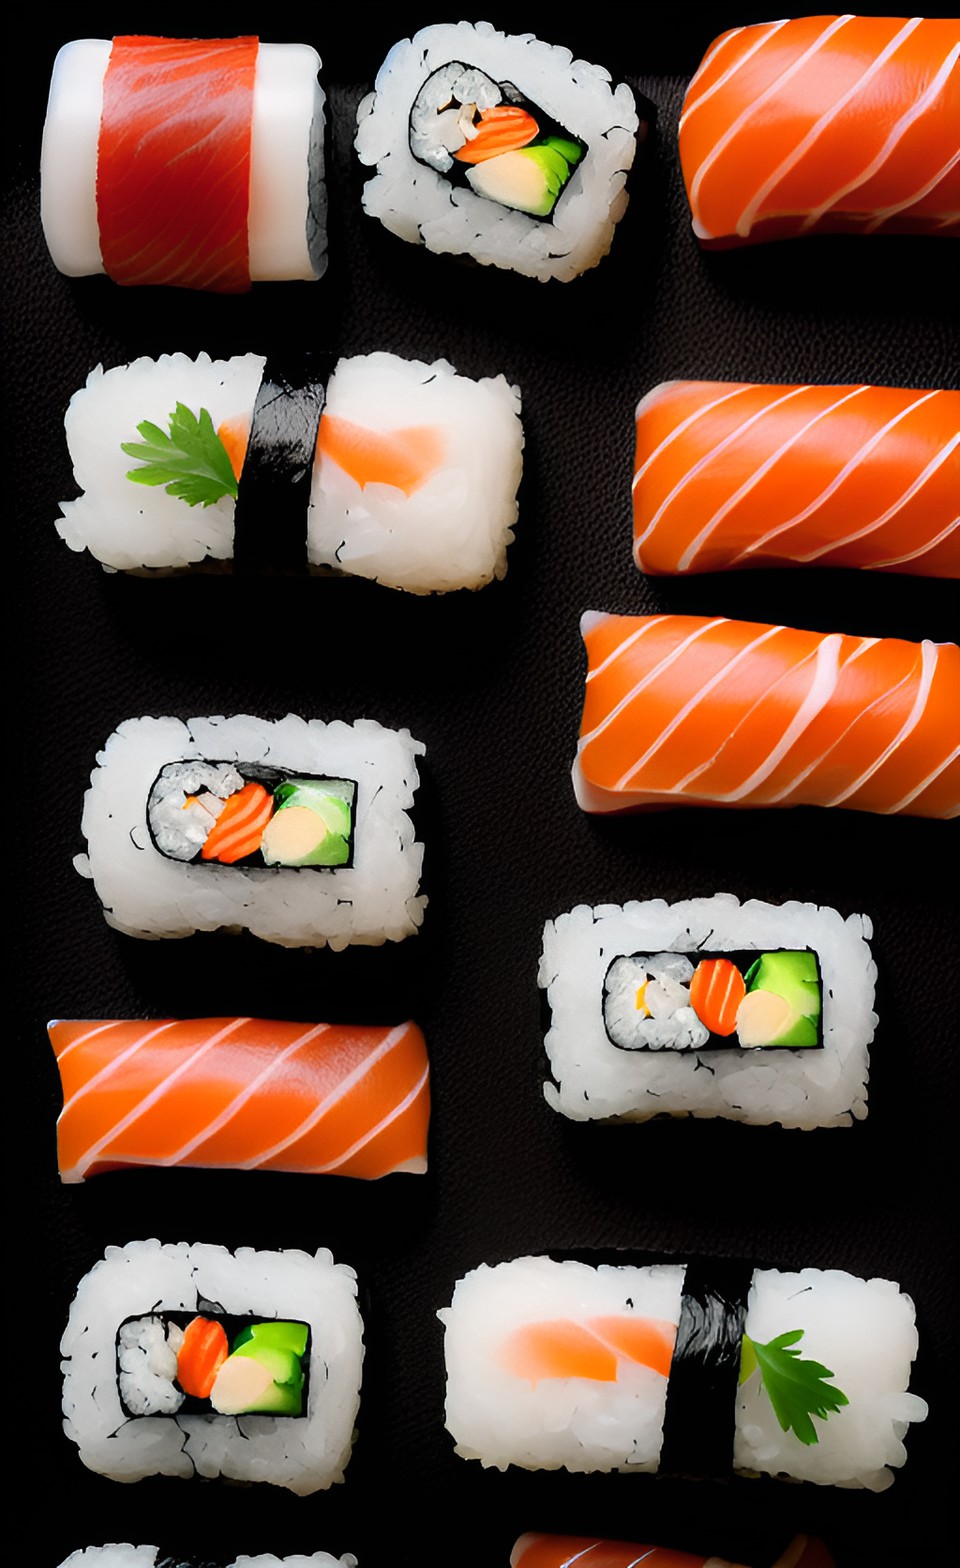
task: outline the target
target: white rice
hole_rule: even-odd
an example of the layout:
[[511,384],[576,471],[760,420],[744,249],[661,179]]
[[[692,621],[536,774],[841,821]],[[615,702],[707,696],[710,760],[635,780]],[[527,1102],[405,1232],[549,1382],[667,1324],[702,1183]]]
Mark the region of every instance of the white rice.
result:
[[[244,1481],[265,1481],[304,1496],[340,1481],[351,1452],[359,1400],[363,1346],[355,1273],[322,1248],[314,1256],[298,1251],[227,1251],[224,1247],[149,1240],[112,1248],[79,1285],[62,1343],[64,1429],[89,1469],[124,1482],[155,1475],[223,1477]],[[128,1417],[118,1391],[116,1338],[119,1325],[127,1318],[153,1311],[203,1311],[203,1302],[214,1303],[226,1314],[289,1318],[307,1323],[312,1331],[307,1409],[302,1419],[252,1415],[234,1417],[212,1414]]]
[[[597,65],[574,59],[569,50],[542,42],[528,34],[511,37],[482,22],[431,26],[394,45],[377,76],[375,90],[359,105],[356,147],[361,162],[378,170],[364,187],[363,208],[397,236],[440,253],[467,254],[480,263],[509,268],[536,278],[569,280],[598,263],[610,248],[615,227],[627,207],[625,182],[635,154],[638,122],[633,94],[623,82],[612,89],[609,73]],[[498,82],[509,81],[531,102],[587,145],[588,151],[564,189],[549,220],[536,219],[455,185],[413,157],[409,143],[409,115],[421,86],[434,71],[454,60],[479,68]]]
[[[314,279],[326,270],[326,198],[323,177],[324,95],[316,79],[321,59],[308,44],[259,44],[252,110],[248,239],[251,281]],[[74,277],[104,273],[97,218],[98,147],[103,107],[103,83],[112,47],[111,40],[84,39],[65,44],[55,57],[41,150],[41,219],[50,256],[61,273]]]
[[[802,1128],[847,1126],[867,1115],[868,1050],[877,1021],[873,1008],[876,971],[867,940],[873,934],[870,918],[794,901],[778,905],[723,894],[671,904],[661,900],[577,908],[545,924],[538,982],[547,993],[552,1019],[545,1041],[553,1081],[546,1081],[543,1092],[550,1107],[575,1120],[642,1121],[660,1115],[721,1117],[747,1123]],[[662,955],[665,949],[695,955],[698,948],[712,952],[810,947],[818,954],[822,988],[822,1048],[785,1049],[623,1050],[612,1043],[604,1025],[604,980],[613,961],[634,954]]]
[[[380,481],[362,486],[319,450],[313,469],[305,548],[310,567],[374,579],[385,585],[417,593],[479,587],[504,576],[516,518],[523,445],[519,390],[502,376],[477,381],[458,375],[444,359],[431,364],[378,353],[340,360],[328,384],[325,413],[379,433],[423,425],[437,430],[445,453],[441,465],[413,493]],[[190,506],[161,488],[135,484],[124,476],[137,464],[121,451],[121,443],[138,441],[137,426],[147,419],[165,430],[177,402],[210,412],[214,426],[251,415],[265,361],[254,353],[214,362],[204,353],[194,360],[180,353],[136,361],[105,372],[98,366],[69,404],[64,423],[76,481],[84,493],[76,500],[62,503],[56,529],[74,551],[88,550],[108,570],[177,570],[205,561],[228,561],[233,557],[235,500],[228,495],[208,506]]]
[[[578,1378],[546,1378],[536,1383],[507,1372],[499,1357],[505,1338],[527,1323],[633,1313],[679,1323],[684,1265],[610,1266],[529,1256],[491,1267],[483,1264],[457,1283],[451,1306],[437,1314],[445,1325],[446,1423],[461,1457],[479,1459],[485,1467],[588,1471],[655,1471],[658,1467],[668,1390],[667,1379],[639,1365],[622,1359],[614,1382]],[[756,1373],[738,1390],[731,1467],[740,1473],[765,1473],[826,1484],[884,1490],[906,1457],[902,1439],[910,1422],[925,1419],[925,1402],[908,1392],[911,1365],[917,1349],[913,1304],[893,1281],[866,1281],[840,1272],[806,1269],[797,1274],[755,1270],[747,1308],[744,1332],[761,1344],[787,1331],[803,1330],[802,1355],[825,1364],[850,1403],[816,1423],[818,1442],[808,1447],[780,1427]]]
[[[110,1544],[77,1550],[61,1563],[60,1568],[155,1568],[159,1558],[160,1548],[152,1546],[135,1546],[124,1544]],[[280,1558],[270,1554],[238,1558],[227,1568],[357,1568],[357,1558],[348,1553],[337,1559],[324,1551],[308,1555],[297,1555]]]
[[[74,861],[77,871],[93,880],[108,923],[126,934],[148,938],[181,937],[200,930],[247,929],[260,938],[287,946],[375,945],[414,934],[422,920],[427,897],[419,893],[423,847],[417,840],[409,813],[418,781],[417,758],[425,748],[405,730],[393,731],[371,721],[325,723],[292,716],[275,722],[244,716],[189,719],[143,717],[124,721],[99,753],[84,804],[82,828],[89,850]],[[247,868],[170,861],[156,849],[149,833],[146,807],[152,784],[167,763],[194,758],[266,764],[309,774],[357,781],[352,864],[330,868],[294,867]]]

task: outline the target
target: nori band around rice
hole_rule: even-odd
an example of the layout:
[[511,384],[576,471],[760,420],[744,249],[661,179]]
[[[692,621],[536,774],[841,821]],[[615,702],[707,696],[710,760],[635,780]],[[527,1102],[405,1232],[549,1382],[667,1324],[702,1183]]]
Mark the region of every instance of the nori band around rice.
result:
[[753,1267],[738,1260],[713,1259],[687,1263],[684,1276],[680,1318],[669,1378],[659,1469],[660,1475],[723,1479],[732,1475],[736,1401],[747,1300],[754,1272]]
[[241,474],[235,511],[233,557],[235,573],[246,575],[273,573],[307,573],[307,525],[312,473],[320,421],[326,399],[326,386],[336,362],[332,356],[307,352],[294,355],[271,355],[266,359],[253,411],[249,438]]

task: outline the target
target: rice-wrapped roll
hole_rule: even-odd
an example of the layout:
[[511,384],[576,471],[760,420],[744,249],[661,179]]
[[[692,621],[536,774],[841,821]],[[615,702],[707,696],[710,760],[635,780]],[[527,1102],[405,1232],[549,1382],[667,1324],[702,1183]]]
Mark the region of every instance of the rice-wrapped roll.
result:
[[340,1481],[352,1449],[364,1350],[354,1270],[334,1262],[329,1252],[261,1251],[149,1240],[112,1248],[80,1283],[62,1342],[64,1429],[89,1469],[127,1483],[154,1475],[221,1477],[233,1480],[267,1482],[306,1496]]
[[[125,1544],[112,1544],[97,1547],[93,1546],[77,1550],[61,1563],[60,1568],[174,1568],[192,1568],[192,1559],[178,1552],[173,1559],[164,1549],[152,1546],[136,1546]],[[243,1556],[232,1561],[227,1568],[357,1568],[357,1560],[350,1552],[338,1558],[322,1551],[311,1554],[279,1557],[272,1554],[259,1554],[253,1557]],[[197,1568],[205,1567],[198,1562]]]
[[814,1269],[787,1273],[719,1259],[693,1263],[632,1264],[618,1253],[615,1264],[533,1257],[479,1267],[457,1282],[452,1305],[438,1314],[445,1326],[446,1422],[459,1454],[490,1466],[716,1477],[761,1473],[817,1483],[885,1490],[906,1458],[903,1438],[910,1423],[926,1418],[927,1404],[907,1390],[917,1345],[913,1303],[894,1282]]
[[323,94],[316,79],[321,60],[308,44],[261,44],[256,37],[182,40],[151,37],[76,40],[60,49],[53,70],[41,155],[41,217],[48,247],[57,269],[73,278],[105,272],[121,284],[163,284],[225,292],[240,292],[258,280],[317,279],[326,268],[326,198],[323,180]]
[[282,364],[251,353],[226,360],[172,354],[103,371],[98,367],[71,400],[64,423],[76,479],[84,494],[62,505],[56,528],[73,550],[88,549],[108,570],[169,571],[205,563],[230,563],[236,572],[281,568],[363,576],[416,594],[479,587],[504,576],[516,518],[523,445],[519,391],[502,376],[475,380],[459,375],[445,360],[429,364],[376,353],[339,360],[328,376],[309,354]]
[[721,1117],[741,1122],[803,1128],[847,1126],[866,1116],[870,1045],[877,1020],[873,1010],[876,970],[867,941],[873,930],[868,917],[795,901],[777,906],[754,899],[741,904],[732,894],[673,903],[657,900],[576,908],[545,924],[539,978],[552,1015],[545,1042],[552,1078],[544,1084],[545,1099],[556,1111],[575,1120],[642,1121],[659,1116]]
[[378,170],[364,188],[364,209],[402,239],[539,278],[568,280],[596,265],[609,250],[615,227],[627,206],[625,179],[634,159],[639,121],[633,94],[624,83],[612,88],[609,73],[531,35],[507,36],[486,23],[432,25],[394,46],[378,74],[374,91],[359,106],[356,146],[361,162]]
[[143,717],[124,721],[101,751],[85,798],[82,827],[89,851],[74,862],[78,872],[92,878],[109,924],[131,936],[181,937],[198,930],[241,929],[285,946],[375,945],[414,934],[422,920],[427,898],[419,892],[422,852],[409,813],[418,781],[417,758],[425,748],[406,731],[389,730],[372,721],[324,723],[290,715],[276,722],[245,716],[182,719]]

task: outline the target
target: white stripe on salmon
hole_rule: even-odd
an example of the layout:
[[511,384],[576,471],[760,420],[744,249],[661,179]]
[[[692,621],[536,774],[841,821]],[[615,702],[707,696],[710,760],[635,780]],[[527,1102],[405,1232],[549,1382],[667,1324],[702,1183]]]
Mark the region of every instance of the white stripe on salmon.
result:
[[702,470],[760,420],[780,406],[812,388],[808,384],[791,388],[781,396],[757,411],[718,442],[698,459],[696,463],[684,473],[657,509],[643,533],[638,536],[634,544],[634,553],[639,563],[639,550],[655,528],[660,518],[681,492]]
[[926,639],[921,646],[921,668],[919,686],[909,714],[898,732],[881,754],[846,787],[834,796],[831,804],[838,804],[854,795],[860,787],[869,780],[907,738],[919,722],[926,707],[938,659],[938,651],[936,645]]
[[835,191],[811,211],[801,226],[800,233],[806,232],[839,202],[871,179],[888,160],[910,126],[920,117],[941,93],[960,55],[960,43],[951,50],[923,95],[908,107],[892,129],[880,150],[859,175]]
[[[107,1064],[76,1090],[69,1100],[65,1101],[63,1109],[64,1113],[80,1099],[113,1075],[119,1068],[153,1038],[174,1027],[175,1021],[169,1020],[150,1029],[111,1062]],[[111,1021],[101,1025],[74,1040],[58,1057],[58,1063],[62,1061],[72,1050],[107,1030],[124,1026]]]
[[[778,460],[818,422],[855,397],[869,390],[868,386],[860,385],[817,413],[775,449],[741,486],[715,512],[680,557],[677,568],[679,572],[686,571],[706,541],[732,509],[751,492]],[[832,542],[826,548],[834,548]]]
[[768,29],[730,66],[702,93],[691,104],[690,97],[697,83],[723,46],[731,42],[745,30],[743,26],[738,27],[721,37],[705,57],[688,86],[684,108],[678,123],[678,132],[695,110],[703,105],[735,75],[758,51],[771,37],[785,25],[786,18],[766,25]]
[[[884,808],[879,808],[882,814],[894,814],[903,810],[923,793],[960,755],[960,744],[944,757],[944,761],[934,769],[919,783],[895,804]],[[948,821],[960,814],[960,806],[950,810],[946,815]]]
[[854,472],[895,426],[930,399],[939,395],[935,389],[923,393],[919,398],[900,411],[879,430],[874,433],[835,476],[830,482],[803,510],[752,541],[730,562],[732,566],[757,552],[773,539],[804,521],[833,496],[849,475]]
[[[857,530],[833,540],[805,554],[796,556],[798,562],[807,563],[816,559],[838,546],[858,540],[877,530],[894,517],[938,470],[960,443],[960,431],[956,436],[938,453],[889,508],[877,519]],[[912,557],[923,553],[938,541],[934,540],[920,547],[912,553]],[[947,535],[952,531],[949,526],[943,533]]]
[[925,554],[931,552],[954,533],[960,521],[960,516],[952,521],[934,538],[920,545],[916,549],[894,557],[872,563],[878,569],[893,567],[918,558]]
[[411,1089],[400,1103],[335,1159],[322,1165],[312,1167],[312,1172],[316,1174],[332,1173],[372,1141],[397,1120],[413,1105],[423,1092],[429,1077],[429,1068],[425,1067],[421,1076],[416,1085]]
[[921,18],[917,17],[909,20],[874,59],[856,82],[850,86],[810,128],[787,156],[762,184],[741,213],[736,224],[736,233],[744,238],[749,235],[759,210],[766,198],[800,161],[842,111],[869,83],[901,45],[920,24]]
[[[691,633],[643,677],[606,715],[600,724],[588,734],[581,737],[578,743],[578,752],[582,750],[603,732],[640,693],[681,658],[690,646],[709,631],[725,623],[725,618],[720,617],[708,622]],[[625,643],[617,651],[622,653]]]
[[373,1052],[339,1083],[333,1091],[301,1121],[297,1128],[271,1147],[243,1162],[238,1162],[235,1168],[246,1170],[256,1169],[302,1139],[349,1091],[354,1085],[362,1080],[378,1062],[388,1055],[405,1036],[410,1024],[405,1023],[392,1028],[377,1049]]
[[[752,388],[749,384],[743,384],[725,392],[720,396],[708,403],[697,408],[675,427],[656,448],[635,473],[632,482],[632,489],[636,488],[637,484],[651,466],[667,447],[702,417],[709,413],[715,408]],[[638,419],[652,393],[639,403],[636,413]],[[676,383],[665,383],[654,391],[662,392]]]
[[237,1018],[229,1021],[227,1025],[202,1045],[175,1069],[102,1137],[88,1149],[76,1167],[76,1179],[82,1180],[101,1152],[113,1139],[134,1123],[159,1100],[163,1097],[170,1087],[218,1044],[248,1020],[244,1018]]
[[768,100],[776,96],[782,89],[823,47],[839,29],[854,19],[851,14],[831,18],[825,30],[749,104],[742,111],[717,141],[701,164],[691,182],[689,197],[692,210],[694,232],[701,238],[708,239],[712,237],[701,225],[697,213],[700,186],[706,174],[725,149]]
[[[663,616],[652,616],[640,628],[629,635],[610,653],[596,669],[588,672],[587,682],[599,676],[617,659],[623,654],[646,632],[664,620]],[[601,615],[600,619],[608,618]]]

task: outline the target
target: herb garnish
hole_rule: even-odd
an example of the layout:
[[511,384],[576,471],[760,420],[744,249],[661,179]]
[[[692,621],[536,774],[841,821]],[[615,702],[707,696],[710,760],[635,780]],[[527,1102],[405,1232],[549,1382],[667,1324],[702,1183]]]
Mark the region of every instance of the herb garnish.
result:
[[810,1416],[824,1420],[849,1402],[846,1395],[837,1387],[825,1382],[835,1374],[817,1361],[803,1359],[797,1346],[803,1335],[803,1330],[793,1330],[782,1334],[765,1344],[756,1343],[747,1335],[743,1336],[739,1382],[741,1386],[757,1369],[782,1431],[793,1430],[799,1441],[807,1445],[818,1444],[819,1438]]
[[169,435],[149,420],[136,426],[143,442],[121,442],[121,449],[127,456],[137,459],[143,466],[127,472],[126,477],[133,482],[150,486],[163,486],[167,492],[192,506],[199,504],[207,507],[226,495],[237,498],[238,484],[227,451],[215,429],[209,412],[201,407],[199,417],[179,401],[169,419]]

